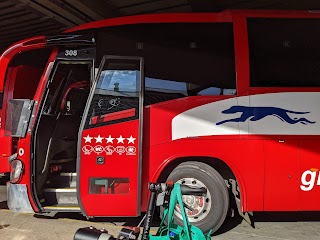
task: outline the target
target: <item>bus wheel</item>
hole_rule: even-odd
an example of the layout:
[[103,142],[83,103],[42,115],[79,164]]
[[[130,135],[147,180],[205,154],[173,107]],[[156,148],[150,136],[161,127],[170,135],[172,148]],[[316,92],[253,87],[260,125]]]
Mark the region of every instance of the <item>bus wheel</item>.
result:
[[[168,177],[167,179],[178,183],[196,187],[203,187],[207,188],[207,194],[204,196],[183,196],[183,200],[186,205],[189,206],[189,209],[185,208],[190,223],[196,226],[206,233],[210,230],[217,231],[223,223],[227,214],[229,206],[229,195],[227,187],[222,177],[215,169],[204,163],[191,161],[182,163],[175,168]],[[176,205],[175,214],[175,222],[180,225],[183,225],[180,209]],[[162,216],[163,209],[160,209]]]

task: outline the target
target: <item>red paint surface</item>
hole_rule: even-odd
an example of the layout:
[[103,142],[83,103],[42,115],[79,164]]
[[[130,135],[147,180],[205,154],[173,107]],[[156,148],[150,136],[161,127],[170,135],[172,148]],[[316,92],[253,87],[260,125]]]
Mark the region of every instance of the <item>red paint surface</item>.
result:
[[40,49],[45,47],[45,42],[46,38],[43,36],[37,36],[39,37],[30,38],[19,42],[14,44],[4,51],[0,57],[0,92],[3,92],[4,86],[4,82],[6,74],[7,69],[10,62],[16,54],[23,52],[32,50],[36,49]]
[[[85,155],[83,150],[81,154],[79,178],[80,180],[80,185],[79,185],[81,201],[85,212],[88,216],[138,216],[138,210],[138,152],[139,120],[134,120],[132,121],[106,126],[88,129],[83,131],[82,136],[82,147],[101,147],[106,148],[107,146],[111,147],[114,151],[111,155],[107,155],[105,151],[98,153],[92,151],[89,155]],[[125,194],[121,193],[107,194],[89,194],[89,184],[90,178],[129,178],[130,180],[129,187],[130,185],[129,193]],[[130,146],[135,147],[137,151],[135,155],[126,155],[126,151],[122,154],[118,154],[115,149],[118,147],[122,147],[126,148]],[[102,143],[98,142],[93,138],[90,144],[88,141],[86,144],[84,139],[87,135],[94,137],[103,137]],[[105,157],[105,164],[97,164],[96,161],[97,156],[101,156]],[[113,143],[107,142],[106,138],[110,135],[114,138]],[[118,143],[117,138],[121,136],[125,138],[124,143]],[[135,138],[134,144],[128,142],[127,138],[132,137]]]
[[264,211],[276,211],[280,209],[283,211],[293,210],[294,211],[299,210],[298,196],[300,191],[299,187],[301,175],[298,174],[299,164],[299,151],[298,140],[263,140],[264,149],[265,169],[265,179],[264,202]]
[[8,136],[5,136],[5,126],[7,110],[7,104],[9,100],[14,98],[19,99],[32,99],[34,95],[36,87],[38,83],[41,76],[42,72],[40,68],[33,67],[21,65],[14,67],[9,67],[7,73],[6,78],[6,82],[4,90],[2,109],[0,113],[1,120],[0,135],[0,147],[1,145],[0,154],[0,173],[5,173],[10,171],[10,166],[8,161],[8,157],[13,154],[12,151],[12,137]]
[[[20,182],[22,184],[26,184],[29,198],[32,207],[35,212],[38,212],[39,210],[36,204],[33,199],[31,189],[31,154],[30,156],[31,150],[30,148],[31,144],[31,134],[32,133],[28,132],[25,138],[20,138],[18,142],[18,147],[17,149],[21,148],[24,149],[24,153],[21,157],[20,155],[19,158],[23,162],[25,167],[24,169],[24,173]],[[33,99],[39,103],[40,101],[50,73],[52,69],[53,63],[57,55],[57,49],[54,49],[51,54],[49,58],[46,66],[44,72],[43,72],[37,89]],[[38,104],[36,105],[35,106],[35,117],[39,108],[39,104]],[[32,124],[31,122],[31,127],[33,127],[35,119],[34,117],[32,120],[31,118]]]
[[[316,200],[320,198],[320,187],[317,183],[319,178],[320,167],[319,160],[319,149],[320,139],[314,140],[316,139],[306,139],[299,142],[300,146],[299,147],[300,151],[299,158],[300,162],[298,171],[299,183],[297,186],[299,193],[299,209],[305,211],[310,211],[319,210],[319,201]],[[316,172],[316,176],[313,188],[309,191],[303,191],[299,188],[301,183],[300,178],[304,172],[311,169],[315,169]]]
[[93,117],[91,121],[93,125],[94,124],[105,122],[108,122],[124,118],[134,117],[135,115],[136,110],[134,109],[129,109],[125,110],[108,114],[103,115],[101,116],[97,116]]
[[[29,51],[35,49],[39,49],[44,47],[45,39],[44,35],[38,37],[30,38],[19,42],[14,44],[4,51],[0,57],[0,92],[4,92],[3,103],[2,111],[1,109],[0,112],[1,123],[0,132],[0,140],[1,148],[0,152],[1,156],[0,163],[0,173],[8,172],[10,169],[6,158],[12,154],[12,138],[4,136],[4,132],[6,115],[6,104],[8,100],[14,97],[13,94],[17,94],[13,92],[14,82],[19,80],[19,76],[15,77],[17,74],[17,69],[8,69],[8,65],[15,55],[22,52]],[[12,79],[6,83],[5,87],[5,79]],[[33,77],[33,73],[31,73],[31,77]],[[17,93],[19,96],[18,89]],[[25,89],[28,90],[28,87]]]
[[232,22],[232,17],[230,12],[226,11],[221,13],[175,13],[153,14],[148,14],[142,15],[130,16],[115,18],[101,20],[81,25],[65,31],[66,33],[84,30],[89,29],[99,28],[113,26],[133,24],[150,23],[164,23],[199,22]]

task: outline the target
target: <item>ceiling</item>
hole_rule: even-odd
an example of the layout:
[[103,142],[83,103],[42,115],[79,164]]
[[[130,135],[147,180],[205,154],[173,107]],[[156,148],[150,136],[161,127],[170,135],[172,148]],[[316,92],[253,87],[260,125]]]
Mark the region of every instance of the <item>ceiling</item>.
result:
[[66,29],[88,22],[101,19],[121,16],[150,13],[171,12],[218,12],[227,9],[272,9],[295,10],[320,10],[320,0],[314,0],[302,1],[300,0],[0,0],[0,37],[0,51],[2,51],[11,44],[21,39],[37,35],[45,34],[48,35],[56,34]]

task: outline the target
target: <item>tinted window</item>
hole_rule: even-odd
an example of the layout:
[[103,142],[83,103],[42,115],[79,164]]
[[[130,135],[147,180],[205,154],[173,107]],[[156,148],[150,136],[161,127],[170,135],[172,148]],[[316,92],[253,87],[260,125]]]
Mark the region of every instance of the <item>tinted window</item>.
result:
[[125,121],[137,119],[139,118],[139,108],[140,86],[140,65],[138,60],[111,60],[107,59],[105,62],[98,80],[90,106],[86,123],[85,128],[89,128],[108,125]]
[[158,79],[146,77],[145,80],[145,91],[148,92],[150,91],[168,93],[178,93],[183,95],[186,96],[188,95],[187,90],[187,84],[184,82],[180,82],[162,79]]
[[138,72],[139,71],[129,70],[105,70],[101,72],[101,76],[97,84],[97,89],[98,89],[102,92],[108,92],[112,91],[113,92],[108,94],[114,94],[113,91],[120,92],[118,91],[125,92],[135,92],[137,91],[136,80]]
[[250,57],[250,64],[251,86],[254,87],[320,87],[320,19],[248,19],[248,30]]
[[[47,114],[55,114],[62,111],[69,114],[73,113],[82,114],[85,102],[86,102],[89,89],[89,85],[81,87],[76,87],[76,83],[86,82],[90,83],[90,76],[91,66],[88,64],[73,64],[65,62],[58,62],[56,68],[51,77],[48,94],[44,106],[44,112]],[[60,106],[63,102],[65,106]]]
[[147,105],[155,103],[188,96],[207,95],[221,95],[226,93],[225,89],[231,89],[228,93],[236,94],[236,88],[234,60],[233,28],[231,23],[172,23],[168,24],[145,24],[124,26],[109,28],[98,34],[97,41],[100,56],[105,55],[140,56],[144,57],[145,63],[145,104]]

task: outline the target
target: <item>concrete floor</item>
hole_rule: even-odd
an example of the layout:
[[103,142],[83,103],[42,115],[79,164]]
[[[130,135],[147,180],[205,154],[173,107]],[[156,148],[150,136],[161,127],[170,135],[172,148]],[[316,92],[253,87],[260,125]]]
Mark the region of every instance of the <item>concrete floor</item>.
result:
[[[79,214],[61,213],[57,214],[53,217],[45,216],[41,216],[33,214],[17,214],[12,212],[7,209],[6,200],[6,190],[5,186],[0,186],[0,240],[54,240],[69,240],[73,239],[74,234],[78,228],[89,226],[108,229],[111,234],[117,235],[122,225],[137,225],[140,220],[139,218],[114,219],[116,218],[99,219],[92,222],[87,221]],[[255,230],[245,222],[238,218],[227,221],[217,235],[213,236],[212,239],[219,240],[241,240],[245,239],[274,240],[287,240],[292,239],[297,240],[306,239],[311,240],[316,239],[320,239],[320,213],[261,213],[255,215],[256,226]],[[154,226],[151,231],[154,233],[156,229]]]

